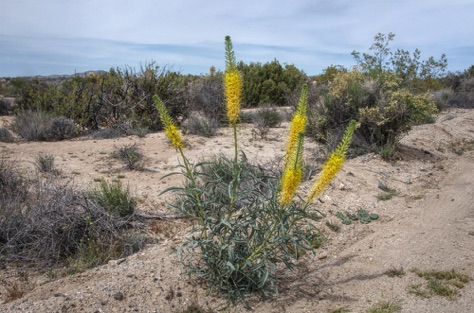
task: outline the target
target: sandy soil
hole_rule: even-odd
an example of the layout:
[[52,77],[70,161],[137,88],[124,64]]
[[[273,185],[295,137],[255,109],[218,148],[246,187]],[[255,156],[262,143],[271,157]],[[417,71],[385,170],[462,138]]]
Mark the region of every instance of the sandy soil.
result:
[[[347,308],[351,312],[365,312],[369,307],[382,301],[399,301],[404,312],[474,312],[474,282],[468,283],[455,300],[439,297],[421,298],[407,292],[410,286],[424,281],[409,270],[415,267],[425,270],[456,270],[474,277],[474,151],[467,151],[460,155],[453,152],[453,147],[462,147],[462,140],[474,140],[474,110],[453,109],[442,113],[436,123],[416,127],[403,139],[395,162],[384,162],[378,155],[368,154],[348,161],[333,183],[316,204],[327,217],[320,224],[328,240],[316,254],[303,256],[299,270],[281,272],[280,297],[263,300],[257,297],[251,299],[250,303],[254,312],[330,312],[339,308]],[[30,284],[35,288],[17,301],[0,304],[0,312],[183,312],[193,302],[209,311],[246,312],[241,305],[227,307],[225,302],[215,295],[211,295],[182,275],[183,268],[174,250],[179,244],[187,226],[183,220],[170,220],[154,226],[159,242],[134,255],[79,274],[52,280],[44,274],[30,274]],[[165,206],[167,196],[157,197],[167,186],[179,184],[179,176],[159,180],[162,176],[176,169],[178,162],[177,154],[166,142],[162,132],[141,138],[134,137],[106,140],[79,139],[61,142],[27,143],[0,143],[1,153],[18,161],[25,169],[34,171],[33,159],[40,153],[54,154],[64,177],[72,178],[78,186],[91,186],[100,178],[113,179],[118,178],[127,183],[140,202],[139,211],[155,214],[171,214]],[[261,162],[283,155],[286,127],[272,129],[266,139],[252,139],[251,125],[242,125],[239,131],[240,148],[253,160]],[[232,154],[232,137],[229,129],[221,129],[218,135],[210,139],[194,136],[186,136],[188,143],[186,154],[190,160],[197,160],[216,153]],[[142,149],[148,159],[145,172],[125,171],[122,164],[109,157],[115,147],[136,142]],[[380,218],[372,223],[344,225],[335,215],[338,211],[356,212],[360,208],[379,214]],[[307,159],[315,160],[321,166],[321,151],[316,144],[307,142],[305,153]],[[381,184],[397,190],[398,195],[387,201],[377,200]],[[328,220],[341,226],[341,232],[330,231],[324,223]],[[0,276],[11,278],[16,270],[9,267],[0,270]],[[405,275],[398,277],[388,277],[387,271],[404,269]],[[5,291],[0,285],[0,303],[4,301]],[[311,181],[302,185],[302,192],[311,187]]]

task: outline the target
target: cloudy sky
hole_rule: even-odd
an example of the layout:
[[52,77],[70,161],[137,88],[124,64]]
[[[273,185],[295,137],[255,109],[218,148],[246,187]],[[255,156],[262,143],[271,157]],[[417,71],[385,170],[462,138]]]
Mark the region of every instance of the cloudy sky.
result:
[[352,50],[367,52],[376,34],[393,32],[397,35],[391,46],[393,50],[400,48],[411,51],[419,47],[423,59],[433,55],[437,60],[443,52],[447,54],[449,72],[464,70],[474,63],[474,1],[467,0],[272,0],[37,0],[0,0],[0,77],[34,75],[69,74],[91,70],[106,70],[127,65],[139,69],[140,65],[155,61],[157,65],[166,66],[183,73],[200,74],[208,72],[212,64],[219,70],[224,70],[224,37],[231,35],[237,60],[266,63],[276,58],[281,63],[293,64],[311,75],[318,74],[329,65],[353,66]]

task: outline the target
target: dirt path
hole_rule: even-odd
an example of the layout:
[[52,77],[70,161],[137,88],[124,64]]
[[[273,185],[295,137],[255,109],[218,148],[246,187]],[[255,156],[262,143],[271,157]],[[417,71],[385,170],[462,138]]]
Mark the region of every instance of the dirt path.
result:
[[[302,268],[295,272],[282,271],[281,294],[277,299],[265,301],[255,298],[250,301],[254,312],[327,312],[345,307],[351,312],[361,312],[381,301],[396,301],[401,304],[402,312],[474,312],[474,282],[468,283],[455,300],[449,300],[438,296],[426,299],[408,293],[411,285],[424,282],[409,269],[418,268],[425,270],[455,270],[474,277],[474,152],[466,142],[474,140],[474,110],[452,110],[442,114],[436,123],[417,127],[403,139],[397,162],[384,162],[377,155],[366,155],[348,161],[339,175],[317,204],[327,216],[325,220],[339,225],[342,229],[338,233],[331,231],[322,221],[321,228],[327,236],[326,244],[314,255],[307,255],[301,260]],[[174,229],[178,232],[162,233],[160,242],[133,256],[72,276],[51,280],[45,274],[32,277],[35,289],[16,301],[0,305],[0,312],[183,312],[193,301],[206,309],[215,311],[225,307],[225,301],[208,294],[201,287],[192,285],[186,277],[181,275],[183,269],[174,251],[180,242],[186,225],[183,221],[171,221],[161,225],[161,229]],[[0,144],[2,152],[21,161],[24,168],[32,168],[31,159],[40,152],[55,153],[64,175],[73,175],[78,184],[90,184],[97,178],[123,176],[141,200],[141,209],[145,211],[164,212],[164,199],[156,197],[159,192],[176,181],[159,181],[160,176],[173,170],[178,163],[175,152],[166,145],[162,134],[153,134],[141,139],[133,137],[110,140],[88,140],[51,143]],[[263,160],[283,153],[283,143],[277,138],[283,138],[286,129],[272,129],[269,140],[252,140],[249,127],[242,127],[240,132],[242,147],[251,158]],[[120,164],[110,159],[109,153],[118,145],[137,141],[149,158],[148,172],[123,172]],[[188,150],[190,160],[217,152],[228,153],[230,145],[228,130],[223,129],[220,135],[211,139],[187,136],[192,145]],[[346,211],[355,212],[360,208],[379,214],[380,218],[372,223],[343,225],[334,214]],[[397,191],[398,195],[387,201],[377,201],[381,183]],[[242,306],[225,308],[223,312],[247,312]],[[317,147],[311,143],[306,150],[307,157],[314,156]],[[388,271],[403,270],[405,274],[400,277],[388,277]],[[310,182],[301,187],[303,192],[310,187]],[[460,149],[466,151],[460,155],[453,153]],[[0,302],[5,291],[0,287]]]

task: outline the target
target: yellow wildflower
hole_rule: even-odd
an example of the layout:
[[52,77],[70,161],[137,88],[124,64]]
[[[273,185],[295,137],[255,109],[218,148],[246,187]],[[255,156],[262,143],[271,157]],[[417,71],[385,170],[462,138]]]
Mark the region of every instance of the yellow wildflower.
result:
[[235,68],[225,72],[224,76],[224,80],[225,94],[227,102],[227,116],[230,123],[234,125],[238,122],[240,113],[241,92],[242,88],[242,81],[241,76],[238,70]]
[[295,193],[303,177],[303,148],[304,134],[300,132],[297,139],[297,145],[292,154],[290,159],[289,164],[284,170],[281,180],[280,185],[281,185],[280,202],[283,206],[289,204]]
[[162,123],[165,129],[165,133],[171,144],[171,145],[177,149],[182,149],[184,145],[183,146],[183,141],[178,127],[176,126],[168,112],[164,104],[160,98],[156,94],[153,99],[157,108]]
[[331,154],[329,158],[326,162],[316,182],[315,183],[307,201],[308,203],[317,196],[324,190],[339,171],[342,167],[345,161],[345,156],[350,145],[351,140],[354,132],[358,125],[355,121],[351,121],[345,132],[341,141],[335,151]]
[[280,196],[280,202],[283,206],[289,204],[295,193],[303,176],[303,172],[302,169],[296,168],[291,168],[286,170],[282,179],[282,190]]
[[300,133],[304,134],[307,121],[306,112],[308,97],[307,90],[307,86],[308,85],[304,84],[302,89],[301,94],[297,108],[290,125],[290,127],[286,149],[286,154],[285,158],[284,169],[288,166],[290,160],[295,150],[297,145],[298,139]]

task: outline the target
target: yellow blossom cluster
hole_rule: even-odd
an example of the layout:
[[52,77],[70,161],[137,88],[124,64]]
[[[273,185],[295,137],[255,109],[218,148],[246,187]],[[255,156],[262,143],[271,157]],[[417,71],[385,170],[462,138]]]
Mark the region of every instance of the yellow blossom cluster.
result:
[[342,167],[345,161],[345,156],[349,147],[353,134],[358,125],[356,121],[351,121],[345,132],[341,141],[336,149],[330,156],[326,162],[322,170],[311,191],[307,201],[309,203],[313,199],[319,195],[328,185]]
[[302,89],[298,106],[291,122],[286,149],[286,153],[282,176],[280,184],[281,188],[280,197],[280,203],[283,205],[288,205],[293,197],[303,177],[303,165],[302,161],[303,153],[303,146],[304,134],[307,121],[306,115],[307,99],[307,85],[305,84]]
[[303,175],[303,170],[300,168],[291,168],[286,170],[282,178],[282,187],[280,195],[280,203],[283,205],[288,205],[293,197],[302,179]]
[[241,92],[242,88],[242,81],[240,73],[234,66],[233,68],[229,70],[224,73],[224,86],[225,94],[227,102],[227,116],[230,124],[234,125],[238,122],[240,113]]
[[181,134],[178,127],[175,124],[168,112],[164,104],[160,98],[156,94],[153,99],[157,108],[161,121],[165,129],[165,133],[172,146],[178,149],[182,149],[184,145]]

